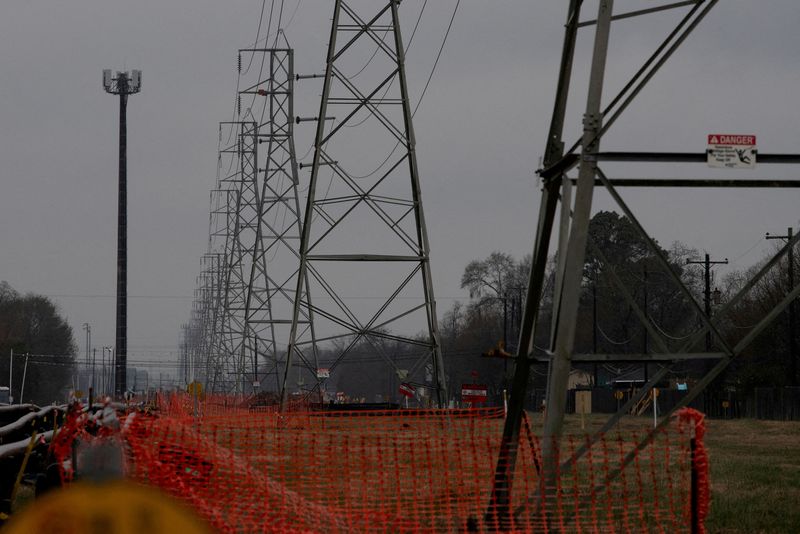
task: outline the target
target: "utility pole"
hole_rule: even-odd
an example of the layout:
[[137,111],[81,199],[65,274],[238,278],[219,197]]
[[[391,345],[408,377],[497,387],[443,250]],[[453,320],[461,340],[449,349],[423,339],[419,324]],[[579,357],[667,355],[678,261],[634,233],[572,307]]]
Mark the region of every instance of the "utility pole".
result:
[[25,357],[25,361],[23,371],[22,385],[21,386],[20,393],[19,404],[22,404],[23,400],[24,391],[26,380],[28,362],[30,354],[26,352]]
[[[790,357],[790,385],[797,386],[797,357],[798,351],[795,324],[795,300],[789,304],[787,312],[788,316],[788,329]],[[794,287],[794,256],[793,251],[794,247],[790,246],[788,253],[788,289],[787,293],[792,291]],[[770,233],[766,233],[766,240],[776,239],[786,240],[791,243],[793,236],[793,228],[789,227],[786,235],[770,235]]]
[[9,376],[9,404],[13,404],[13,362],[14,354],[13,349],[10,349],[10,353]]
[[103,85],[106,92],[120,97],[119,140],[118,219],[117,252],[116,332],[116,349],[118,357],[115,366],[115,396],[121,400],[126,389],[127,347],[127,173],[126,147],[127,135],[126,116],[127,100],[128,96],[139,92],[141,88],[141,70],[134,70],[130,73],[118,71],[112,79],[111,69],[104,69],[103,74]]
[[109,381],[107,376],[105,358],[106,350],[109,354],[109,362],[111,362],[114,348],[110,346],[104,346],[102,356],[101,386],[101,390],[100,390],[103,395],[108,395],[108,387]]
[[[597,354],[598,341],[597,332],[598,323],[597,312],[597,278],[598,274],[595,272],[592,278],[592,326],[593,324],[592,333],[592,350],[593,354]],[[594,387],[599,387],[598,378],[598,365],[595,361],[593,365],[593,381]]]
[[[645,265],[643,269],[643,311],[647,319],[648,315],[648,289],[647,285],[648,281],[648,275],[647,266]],[[648,333],[647,328],[643,326],[643,354],[648,354],[649,347],[648,346]],[[648,383],[648,366],[646,362],[644,364],[644,382]]]
[[[728,264],[728,259],[726,258],[721,261],[711,261],[709,254],[705,254],[705,259],[702,261],[697,261],[687,260],[685,264],[700,264],[704,265],[704,310],[707,317],[711,318],[711,291],[710,287],[711,277],[710,271],[711,265],[720,264]],[[712,341],[712,333],[708,331],[705,337],[705,348],[706,352],[710,352]]]
[[[87,383],[88,381],[89,354],[91,343],[91,326],[87,323],[83,323],[83,327],[86,332],[86,347],[85,366],[85,370],[87,373]],[[78,385],[78,390],[80,387],[80,382]]]

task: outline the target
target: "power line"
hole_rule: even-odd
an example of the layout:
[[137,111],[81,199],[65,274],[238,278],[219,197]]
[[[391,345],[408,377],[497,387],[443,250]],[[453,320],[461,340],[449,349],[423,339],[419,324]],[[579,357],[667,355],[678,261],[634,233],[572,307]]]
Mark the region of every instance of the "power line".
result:
[[[43,294],[43,296],[50,298],[72,298],[95,299],[102,299],[115,298],[115,295],[109,294]],[[152,299],[175,300],[193,300],[196,296],[182,295],[128,295],[128,299]],[[355,295],[341,295],[344,297],[355,300],[369,300],[382,299],[385,297],[379,296]],[[458,296],[437,296],[437,300],[460,300],[464,299],[469,300],[468,296],[460,295]],[[420,297],[397,296],[396,300],[413,300],[420,299]],[[324,299],[329,298],[324,296],[320,296],[316,299]]]
[[[419,99],[411,115],[412,119],[416,114],[428,89],[441,57],[461,1],[457,0],[447,28],[433,65]],[[355,175],[348,171],[348,175],[352,178],[357,179],[365,179],[370,177],[381,170],[400,146],[401,142],[399,140],[392,150],[380,164],[373,170],[365,175]]]
[[[266,0],[262,0],[261,12],[259,18],[259,22],[257,30],[256,38],[256,42],[258,42],[263,21],[263,17],[265,9]],[[247,66],[242,74],[245,75],[249,72],[255,53],[255,51],[253,51]],[[271,16],[272,10],[270,13],[270,25],[271,23]],[[273,1],[273,8],[274,6],[274,0]]]
[[453,25],[454,20],[460,5],[461,0],[457,0],[456,5],[455,6],[446,31],[432,68],[428,78],[412,115],[412,117],[415,115],[421,104],[435,72],[442,54],[449,35]]

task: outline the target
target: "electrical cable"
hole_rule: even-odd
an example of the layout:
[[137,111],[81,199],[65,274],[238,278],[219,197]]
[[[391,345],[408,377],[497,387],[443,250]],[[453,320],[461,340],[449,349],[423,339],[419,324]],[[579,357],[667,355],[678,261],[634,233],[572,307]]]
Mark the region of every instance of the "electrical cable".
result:
[[[235,120],[237,113],[237,109],[240,109],[240,93],[239,95],[240,82],[243,74],[240,72],[241,65],[239,61],[239,71],[237,74],[236,87],[234,99],[233,110],[229,127],[228,137],[225,144],[229,143],[233,134]],[[268,36],[271,25],[274,9],[274,4],[275,0],[272,0],[270,11],[269,19],[266,30]],[[259,24],[255,42],[253,48],[257,45],[259,36],[263,21],[263,10],[262,15],[259,19]],[[262,55],[261,69],[263,69],[264,59]],[[255,53],[253,51],[251,58],[251,62]],[[261,76],[261,70],[259,72],[259,80]],[[247,71],[249,72],[250,65],[248,65]],[[227,171],[230,172],[231,165]]]
[[449,35],[453,25],[454,20],[461,2],[461,0],[457,0],[445,34],[428,78],[413,112],[412,117],[415,115],[420,106],[430,84],[439,62]]
[[621,342],[615,341],[610,338],[603,330],[598,323],[597,328],[598,330],[605,339],[609,342],[614,345],[626,345],[632,341],[634,337],[632,337],[625,341]]
[[669,334],[660,327],[651,316],[648,315],[648,318],[653,326],[665,337],[671,340],[680,341],[684,340],[690,337],[695,334],[693,332],[681,337],[677,337]]
[[[262,0],[261,12],[259,16],[259,20],[256,37],[256,42],[258,42],[260,36],[260,32],[262,27],[264,11],[265,11],[266,0]],[[256,51],[252,51],[250,59],[247,66],[244,71],[244,72],[239,75],[246,75],[249,71]],[[274,0],[273,1],[273,8],[274,6]]]
[[[427,0],[425,0],[420,10],[414,27],[404,52],[407,56],[413,42],[423,14],[427,5]],[[379,98],[376,105],[381,105],[392,86],[396,78],[396,74],[394,74],[391,80],[387,83],[383,93]],[[375,115],[372,112],[368,111],[364,119],[354,124],[345,124],[344,127],[348,128],[352,128],[360,126]],[[361,73],[375,56],[381,47],[376,47],[375,51],[370,59],[359,72],[355,75],[347,78],[351,79]],[[382,41],[388,31],[388,29],[381,39]]]
[[[453,25],[454,20],[460,5],[461,0],[457,0],[452,14],[431,70],[418,100],[411,115],[412,119],[416,114],[422,102],[436,70]],[[402,142],[398,141],[395,146],[383,161],[372,171],[364,175],[355,175],[349,172],[348,175],[354,179],[365,179],[372,176],[383,168],[395,152]]]
[[[418,28],[428,0],[425,0],[421,8],[413,30],[408,42],[403,53],[407,54]],[[365,70],[373,60],[381,49],[381,45],[377,45],[375,50],[359,71],[352,75],[347,76],[347,80],[353,80]],[[394,77],[387,85],[387,89],[383,96],[379,100],[379,102],[383,100],[388,89],[392,85]],[[386,29],[380,39],[381,42],[385,44],[384,39],[390,30]]]
[[617,376],[618,379],[621,376],[625,376],[641,368],[638,366],[632,365],[616,367],[609,364],[602,364],[602,367],[607,371]]
[[279,36],[282,31],[281,25],[283,12],[284,8],[284,0],[281,0],[281,6],[280,4],[279,14],[277,22],[275,35],[275,39],[273,43],[273,48],[277,47],[277,41]]
[[737,256],[730,261],[730,263],[734,264],[740,259],[748,254],[752,251],[764,241],[765,239],[764,237],[760,237],[755,243],[755,244],[748,249],[743,253]]
[[755,323],[751,325],[743,326],[738,325],[733,322],[734,321],[729,320],[730,324],[735,328],[745,330],[750,330],[752,329],[760,323]]
[[300,6],[302,0],[297,0],[297,2],[291,16],[290,17],[285,27],[284,26],[284,30],[290,27]]

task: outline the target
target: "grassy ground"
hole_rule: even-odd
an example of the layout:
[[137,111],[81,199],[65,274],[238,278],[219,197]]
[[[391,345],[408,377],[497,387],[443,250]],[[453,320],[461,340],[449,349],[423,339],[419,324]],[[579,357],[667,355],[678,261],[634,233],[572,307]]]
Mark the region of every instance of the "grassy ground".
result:
[[710,532],[731,533],[800,533],[800,422],[783,422],[748,420],[710,420],[708,424],[706,443],[709,451],[712,493],[711,511],[707,523]]
[[[793,534],[800,533],[800,422],[745,420],[708,420],[705,442],[710,456],[710,474],[712,497],[710,514],[706,522],[708,532],[731,534],[782,533]],[[646,417],[626,417],[621,423],[622,429],[637,430],[646,428],[653,420]],[[585,430],[600,428],[606,416],[592,415],[584,418]],[[566,431],[581,433],[581,418],[575,415],[566,417]],[[541,417],[538,413],[531,418],[535,428],[541,428]]]

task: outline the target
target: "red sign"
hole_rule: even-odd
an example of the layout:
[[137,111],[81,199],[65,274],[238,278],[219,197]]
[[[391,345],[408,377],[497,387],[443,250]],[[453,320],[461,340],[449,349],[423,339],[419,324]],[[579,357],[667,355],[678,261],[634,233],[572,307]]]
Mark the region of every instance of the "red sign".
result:
[[721,134],[710,134],[708,137],[708,145],[726,145],[749,146],[756,146],[756,135]]
[[461,390],[462,401],[475,403],[478,402],[486,402],[488,395],[488,389],[486,385],[480,384],[463,384]]
[[411,398],[415,397],[415,388],[411,384],[405,383],[401,383],[399,387],[399,391],[401,395]]

